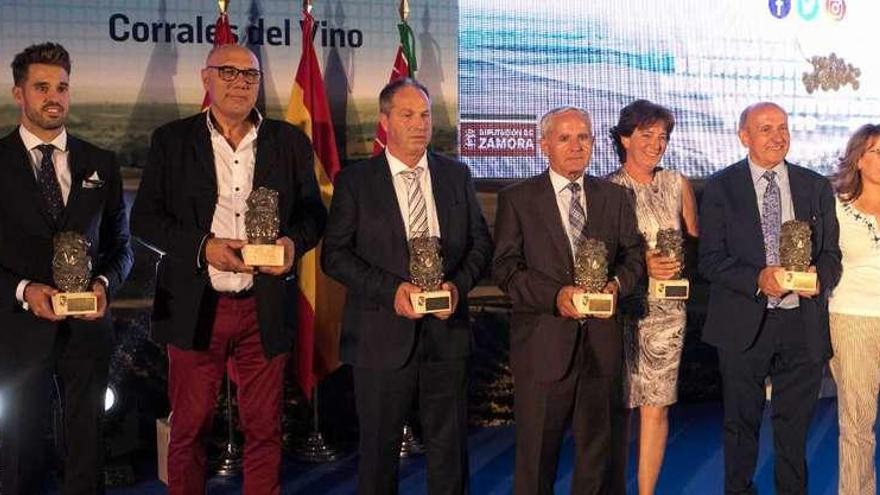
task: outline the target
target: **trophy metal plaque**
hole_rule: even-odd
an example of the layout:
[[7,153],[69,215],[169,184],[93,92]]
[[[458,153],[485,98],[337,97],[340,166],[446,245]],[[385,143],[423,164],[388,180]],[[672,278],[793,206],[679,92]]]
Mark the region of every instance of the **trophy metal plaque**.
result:
[[56,234],[53,240],[54,251],[52,265],[54,283],[60,292],[52,296],[52,306],[56,315],[62,316],[96,314],[98,310],[97,294],[89,290],[91,279],[91,260],[88,254],[89,242],[81,233],[68,231]]
[[409,266],[412,283],[421,288],[422,292],[410,294],[410,298],[413,309],[416,313],[425,314],[448,311],[452,308],[452,299],[450,291],[441,289],[441,285],[443,281],[442,262],[439,239],[436,237],[424,236],[410,238],[408,243],[410,258]]
[[614,295],[602,292],[607,283],[608,275],[607,248],[601,240],[589,238],[577,246],[574,261],[575,285],[585,291],[573,297],[573,304],[579,313],[586,316],[598,316],[607,317],[613,315],[615,308]]
[[[660,280],[649,277],[648,293],[651,298],[685,300],[689,297],[689,280],[681,278],[681,268],[668,280]],[[658,230],[656,240],[656,248],[661,256],[674,258],[680,265],[684,266],[684,246],[681,230],[669,228]]]
[[278,192],[265,187],[259,187],[251,192],[247,200],[248,210],[245,214],[245,230],[249,242],[241,250],[244,264],[254,267],[261,266],[275,267],[284,265],[284,246],[275,243],[278,238],[279,226]]
[[790,220],[782,224],[780,235],[780,263],[785,271],[776,274],[777,280],[781,287],[789,291],[795,291],[812,292],[816,290],[818,281],[816,272],[808,272],[812,256],[811,247],[811,229],[808,221]]

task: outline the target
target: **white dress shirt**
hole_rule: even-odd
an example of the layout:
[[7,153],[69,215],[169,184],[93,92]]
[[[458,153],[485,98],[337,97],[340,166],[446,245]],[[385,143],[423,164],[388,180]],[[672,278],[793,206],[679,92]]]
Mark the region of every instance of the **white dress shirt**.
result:
[[[67,133],[65,128],[51,141],[46,143],[23,126],[19,125],[19,134],[28,153],[29,160],[33,170],[35,182],[37,181],[43,158],[42,153],[37,147],[44,144],[54,145],[53,161],[56,177],[60,186],[64,205],[67,205],[72,183],[72,174],[68,162],[69,152],[67,148]],[[16,299],[24,305],[24,293],[26,286],[32,281],[28,279],[22,279],[16,287]],[[104,275],[98,275],[105,285],[109,287],[109,281]]]
[[51,142],[45,143],[38,137],[32,133],[23,126],[19,126],[19,132],[22,140],[28,152],[34,174],[35,179],[38,179],[39,171],[41,167],[43,155],[36,147],[45,144],[53,145],[55,148],[53,156],[53,160],[55,171],[61,190],[64,204],[66,205],[70,193],[72,180],[71,173],[68,163],[67,136],[66,129],[62,128],[61,133],[54,139]]
[[[404,226],[407,239],[411,238],[409,219],[409,211],[407,181],[401,174],[412,169],[391,154],[386,147],[385,153],[388,162],[401,216]],[[434,237],[441,238],[439,223],[432,187],[430,170],[427,164],[427,155],[425,152],[414,167],[422,169],[419,179],[420,187],[425,201],[427,212],[429,235]]]
[[[215,237],[246,240],[245,221],[246,201],[252,190],[256,156],[257,134],[262,118],[259,113],[255,113],[257,121],[234,150],[213,122],[209,111],[205,112],[213,152],[217,183],[217,200],[210,230]],[[253,274],[237,273],[221,271],[209,265],[208,272],[213,289],[220,292],[239,292],[251,288],[253,284]]]
[[582,207],[585,214],[585,226],[588,213],[586,207],[586,192],[584,186],[584,179],[583,175],[572,181],[548,168],[551,183],[555,194],[558,210],[569,241],[569,245],[573,256],[575,256],[575,248],[574,241],[575,237],[572,232],[569,217],[572,191],[567,186],[572,182],[576,182],[581,186],[580,201]]

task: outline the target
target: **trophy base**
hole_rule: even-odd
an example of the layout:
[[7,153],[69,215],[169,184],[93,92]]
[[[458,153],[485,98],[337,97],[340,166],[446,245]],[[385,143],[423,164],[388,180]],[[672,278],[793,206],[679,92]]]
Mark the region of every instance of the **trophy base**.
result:
[[602,316],[607,317],[613,315],[615,310],[614,295],[605,293],[583,293],[573,296],[573,304],[579,313],[586,316]]
[[686,300],[689,296],[689,281],[686,279],[660,280],[649,278],[648,296],[659,299]]
[[52,304],[54,313],[59,316],[87,315],[97,313],[98,309],[97,297],[95,293],[91,292],[62,292],[52,296]]
[[262,266],[271,267],[284,266],[284,246],[275,244],[247,244],[241,249],[242,257],[244,264],[249,266],[256,267]]
[[812,292],[816,290],[817,286],[817,274],[813,272],[784,271],[777,274],[777,281],[782,288],[788,291],[800,292]]
[[415,293],[410,295],[411,304],[415,312],[421,314],[427,314],[448,311],[452,308],[451,292],[446,290]]

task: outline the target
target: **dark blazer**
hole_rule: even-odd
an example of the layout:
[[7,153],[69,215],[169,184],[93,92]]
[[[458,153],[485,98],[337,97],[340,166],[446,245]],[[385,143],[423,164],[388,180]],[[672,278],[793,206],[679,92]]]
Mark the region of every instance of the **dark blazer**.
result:
[[[511,323],[511,362],[515,376],[521,374],[543,381],[555,381],[565,376],[572,362],[578,334],[578,322],[558,315],[555,297],[563,286],[574,285],[573,262],[568,236],[565,232],[549,173],[545,172],[502,190],[499,195],[495,226],[496,247],[493,265],[494,278],[500,287],[509,294],[513,304]],[[604,241],[608,250],[609,277],[617,276],[620,284],[619,298],[625,297],[635,290],[644,274],[644,249],[627,191],[622,187],[588,175],[584,180],[587,214],[586,235]],[[616,317],[606,319],[588,318],[585,326],[604,374],[614,374],[619,367],[622,350],[620,327]]]
[[[67,204],[57,225],[49,215],[25,147],[17,129],[0,140],[0,360],[8,363],[33,364],[47,359],[53,348],[58,328],[57,323],[37,318],[18,304],[15,294],[18,285],[23,278],[55,287],[52,275],[53,237],[57,232],[75,231],[85,235],[91,244],[89,252],[93,265],[93,276],[104,275],[109,280],[108,297],[112,296],[125,280],[133,263],[119,168],[113,154],[68,134],[68,163],[71,170],[72,182]],[[92,322],[73,318],[67,319],[71,334],[71,345],[91,355],[109,355],[112,339],[112,325],[109,310],[103,319]],[[97,173],[98,179],[83,188],[84,181]]]
[[[743,160],[716,173],[707,180],[703,193],[700,211],[701,236],[699,246],[699,271],[711,283],[707,317],[703,331],[703,341],[723,349],[738,352],[750,347],[758,333],[767,306],[767,296],[756,295],[758,274],[766,265],[763,237],[757,199],[747,159]],[[829,358],[831,354],[828,326],[827,298],[841,275],[841,254],[838,244],[839,232],[832,189],[828,180],[815,172],[786,162],[796,220],[809,221],[812,231],[812,263],[817,269],[821,292],[817,297],[800,299],[800,310],[811,356],[818,360]]]
[[[346,168],[338,175],[322,248],[322,266],[325,273],[348,288],[342,324],[341,355],[343,362],[361,367],[379,369],[397,369],[406,363],[415,342],[415,322],[397,315],[394,310],[394,296],[400,283],[410,281],[408,249],[404,226],[386,157],[382,154]],[[421,320],[424,334],[434,334],[432,330],[443,329],[444,338],[432,342],[441,359],[465,358],[471,351],[467,295],[488,265],[492,250],[491,239],[476,198],[469,171],[465,165],[442,156],[428,152],[428,164],[441,235],[441,251],[445,279],[454,283],[460,293],[456,312],[446,321],[428,316]]]
[[[139,239],[163,255],[158,266],[152,322],[152,336],[157,343],[174,345],[182,349],[205,349],[216,300],[211,294],[207,266],[198,265],[199,251],[203,240],[210,232],[218,194],[214,157],[205,112],[161,126],[153,133],[147,165],[132,212],[132,230]],[[307,136],[291,125],[280,121],[264,119],[258,131],[253,187],[265,186],[279,192],[280,235],[293,239],[297,259],[315,246],[324,227],[326,212],[320,198],[313,168],[313,152]],[[293,321],[284,322],[283,305],[295,304],[285,296],[289,285],[292,292],[295,284],[291,276],[285,278],[256,273],[254,281],[258,318],[264,352],[269,357],[291,351],[294,332]]]

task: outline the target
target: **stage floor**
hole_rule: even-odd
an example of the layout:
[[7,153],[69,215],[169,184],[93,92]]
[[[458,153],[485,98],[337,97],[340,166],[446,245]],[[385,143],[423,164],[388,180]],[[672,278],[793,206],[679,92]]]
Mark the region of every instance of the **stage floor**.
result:
[[[722,493],[721,407],[719,403],[676,405],[671,411],[670,440],[657,494],[674,494],[713,495]],[[492,428],[474,428],[469,437],[470,453],[471,493],[475,495],[498,495],[511,493],[514,450],[514,427]],[[809,493],[817,495],[834,494],[837,488],[837,471],[838,433],[836,399],[821,399],[818,405],[808,440]],[[326,464],[304,464],[285,458],[281,493],[311,495],[355,495],[356,454],[350,453],[338,461]],[[419,456],[402,461],[400,471],[400,494],[405,495],[426,494],[425,457]],[[757,475],[758,490],[762,493],[772,493],[773,469],[770,454],[772,442],[768,409],[762,433]],[[569,494],[572,473],[571,438],[569,434],[561,457],[556,488],[556,494]],[[109,495],[148,495],[165,493],[164,485],[153,478],[131,487],[107,490]],[[215,477],[210,483],[208,492],[212,495],[240,494],[240,478],[223,479]],[[628,476],[628,493],[635,494],[635,475],[631,461]]]

